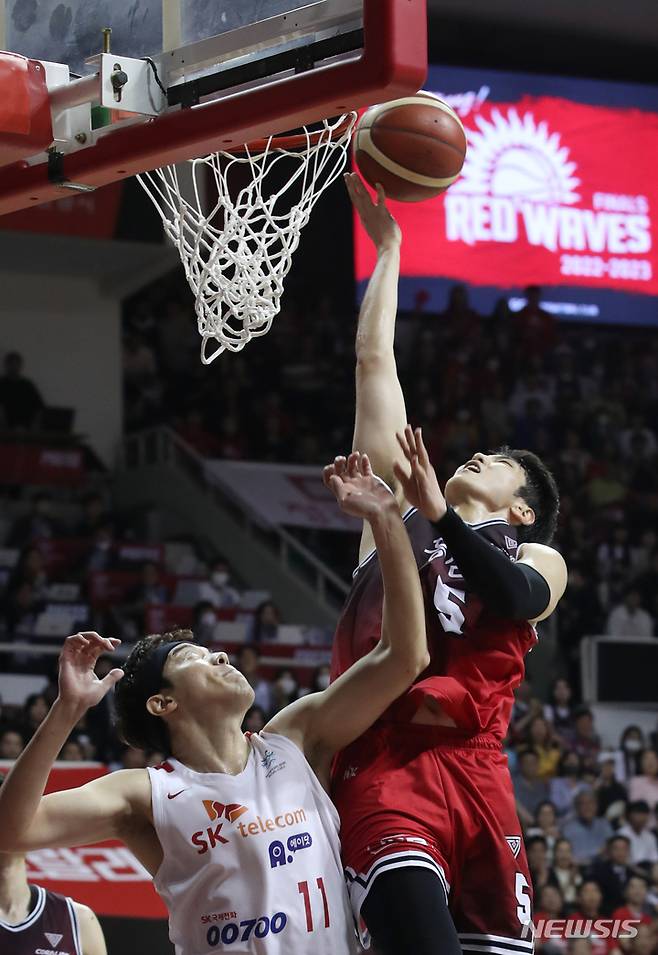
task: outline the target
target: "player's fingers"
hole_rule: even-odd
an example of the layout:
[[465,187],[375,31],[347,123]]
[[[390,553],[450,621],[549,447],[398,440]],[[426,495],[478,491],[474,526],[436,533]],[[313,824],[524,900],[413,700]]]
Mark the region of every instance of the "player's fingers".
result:
[[323,482],[325,486],[330,487],[330,477],[335,474],[334,465],[328,465],[323,468],[322,476]]
[[393,463],[393,471],[395,476],[404,489],[408,486],[409,479],[409,475],[402,465],[398,460]]
[[364,453],[361,458],[361,471],[364,476],[368,477],[373,475],[372,466],[368,455]]
[[343,456],[337,456],[334,461],[334,469],[335,473],[339,476],[343,475],[346,471],[347,467],[347,459]]
[[330,488],[339,502],[343,501],[346,495],[346,488],[343,482],[336,475],[332,475],[329,480],[330,482]]
[[411,451],[414,455],[418,453],[416,445],[416,441],[413,429],[408,422],[405,428],[405,436],[408,444]]
[[360,472],[360,459],[361,457],[360,452],[355,451],[350,454],[347,463],[347,472],[350,477],[357,477]]
[[105,687],[110,689],[116,685],[125,675],[123,670],[119,668],[114,668],[99,682]]
[[400,447],[404,454],[409,461],[412,453],[409,447],[404,433],[396,432],[396,438]]
[[429,466],[429,458],[426,447],[423,440],[422,434],[422,430],[419,426],[415,431],[415,438],[417,451],[420,462],[424,468],[425,467]]

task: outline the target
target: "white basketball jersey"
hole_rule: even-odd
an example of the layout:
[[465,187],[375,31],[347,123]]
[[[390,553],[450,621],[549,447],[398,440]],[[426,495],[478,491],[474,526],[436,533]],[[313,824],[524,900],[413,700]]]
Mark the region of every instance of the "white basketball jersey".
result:
[[356,951],[356,937],[340,859],[338,813],[296,744],[281,735],[265,733],[248,737],[251,752],[243,772],[235,776],[219,773],[197,773],[173,758],[149,770],[155,827],[165,855],[153,883],[169,909],[170,936],[178,955],[212,955],[219,952],[235,955],[350,955]]

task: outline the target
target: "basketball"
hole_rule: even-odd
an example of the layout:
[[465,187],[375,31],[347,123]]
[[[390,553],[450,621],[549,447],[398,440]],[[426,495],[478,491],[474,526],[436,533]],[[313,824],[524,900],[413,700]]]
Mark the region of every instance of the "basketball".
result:
[[366,111],[359,121],[354,141],[354,155],[360,172],[371,186],[381,183],[388,198],[408,202],[416,202],[432,198],[444,192],[458,177],[464,162],[467,146],[465,133],[460,119],[452,108],[431,94],[421,92],[415,95],[372,107]]

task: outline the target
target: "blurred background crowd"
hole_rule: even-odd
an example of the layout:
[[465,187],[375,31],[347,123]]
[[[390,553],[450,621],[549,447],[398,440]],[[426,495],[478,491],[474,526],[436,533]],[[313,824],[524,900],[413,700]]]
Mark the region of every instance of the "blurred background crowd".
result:
[[[579,644],[585,635],[606,633],[620,639],[652,638],[658,606],[658,442],[652,425],[658,410],[658,340],[644,331],[557,323],[541,306],[540,289],[526,289],[526,307],[512,314],[503,299],[492,315],[476,314],[464,286],[454,286],[443,314],[425,314],[422,293],[415,312],[399,316],[398,361],[410,421],[421,426],[443,480],[476,449],[488,450],[504,443],[536,450],[551,466],[563,494],[557,542],[569,565],[569,587],[553,622],[557,650],[542,680],[519,686],[507,747],[534,882],[537,917],[634,918],[642,924],[635,940],[586,941],[593,955],[620,949],[633,955],[655,954],[658,935],[658,735],[628,724],[618,739],[603,738],[580,687]],[[123,513],[113,504],[112,475],[92,467],[83,489],[4,487],[0,547],[0,619],[3,671],[48,681],[25,698],[1,702],[0,759],[14,759],[46,714],[56,694],[55,659],[35,658],[24,650],[25,642],[88,627],[130,643],[167,621],[193,627],[202,643],[216,642],[221,622],[243,626],[235,660],[257,695],[244,727],[256,732],[275,711],[300,695],[327,686],[331,632],[315,640],[316,653],[301,666],[277,665],[274,653],[284,621],[270,592],[253,589],[232,567],[229,547],[221,554],[194,537],[161,540],[153,532],[153,514]],[[354,315],[324,298],[288,297],[264,347],[231,357],[230,374],[208,374],[198,360],[198,338],[186,288],[177,274],[126,303],[124,318],[124,394],[127,432],[165,425],[201,457],[320,465],[352,445]],[[82,720],[60,754],[63,760],[101,760],[116,768],[158,763],[163,755],[124,747],[115,735],[110,696]],[[39,427],[44,405],[19,356],[8,356],[0,383],[0,410],[5,434],[25,434]],[[349,580],[357,549],[354,534],[299,529],[294,532],[344,580]],[[539,942],[548,951],[565,949],[565,939]],[[99,672],[113,665],[101,658]]]

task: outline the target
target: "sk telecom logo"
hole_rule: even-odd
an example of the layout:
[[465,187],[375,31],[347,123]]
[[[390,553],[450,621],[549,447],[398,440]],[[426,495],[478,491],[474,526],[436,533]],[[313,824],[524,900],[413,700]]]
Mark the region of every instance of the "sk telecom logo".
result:
[[228,804],[226,805],[214,800],[203,800],[203,804],[210,820],[213,821],[223,818],[233,823],[245,813],[248,812],[248,808],[238,804]]
[[211,822],[215,824],[193,833],[191,840],[192,844],[197,847],[198,854],[203,854],[219,845],[226,845],[230,840],[221,834],[224,824],[224,820],[233,823],[249,810],[248,808],[238,804],[225,804],[212,800],[203,800],[203,806]]

